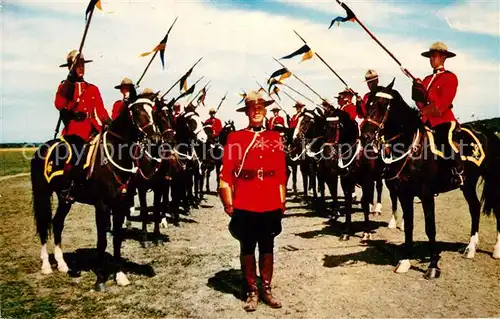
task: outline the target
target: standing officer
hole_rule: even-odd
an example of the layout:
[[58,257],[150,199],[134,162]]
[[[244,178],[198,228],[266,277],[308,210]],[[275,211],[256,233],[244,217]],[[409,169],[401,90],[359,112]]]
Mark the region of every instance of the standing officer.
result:
[[129,103],[135,101],[137,95],[134,84],[131,79],[126,77],[121,81],[120,85],[115,86],[115,89],[119,89],[123,96],[123,99],[115,102],[113,106],[112,113],[112,120],[115,120],[121,113],[124,108],[128,107]]
[[265,100],[261,97],[259,92],[251,91],[245,98],[245,106],[236,111],[245,112],[249,120],[249,126],[245,129],[234,132],[229,134],[227,143],[224,148],[223,167],[220,177],[219,193],[226,213],[232,218],[229,227],[232,235],[240,241],[240,261],[246,285],[246,300],[244,306],[245,311],[255,311],[259,298],[257,285],[255,250],[258,243],[259,249],[259,266],[262,282],[261,299],[272,308],[281,308],[281,302],[274,298],[271,292],[271,285],[274,260],[273,256],[274,238],[281,233],[281,219],[285,210],[286,190],[286,165],[284,148],[279,132],[264,129],[264,122],[266,113],[266,107],[275,101]]
[[[55,98],[55,107],[60,111],[60,115],[65,127],[62,132],[63,137],[71,146],[76,151],[72,154],[82,154],[81,150],[94,134],[101,131],[101,126],[97,121],[96,117],[104,124],[108,125],[111,121],[108,113],[104,106],[99,90],[95,85],[89,83],[84,80],[85,68],[85,63],[93,62],[90,60],[85,60],[82,54],[75,50],[71,50],[67,56],[67,62],[59,67],[67,67],[70,72],[66,80],[61,83],[57,90]],[[74,185],[74,178],[78,176],[79,172],[79,166],[84,160],[76,156],[72,156],[71,163],[67,163],[64,168],[66,180],[65,184],[62,188],[61,197],[65,202],[70,203],[74,201],[71,191]],[[71,71],[73,62],[75,65]]]
[[219,135],[222,130],[222,124],[221,120],[215,117],[216,112],[214,108],[212,108],[209,110],[209,114],[210,118],[207,119],[204,123],[204,125],[210,125],[212,129],[213,135],[214,138],[218,138]]
[[416,103],[421,112],[422,117],[422,121],[432,128],[435,132],[435,136],[436,146],[442,150],[446,159],[451,159],[452,167],[452,183],[457,186],[463,185],[463,163],[459,153],[451,146],[452,142],[449,137],[460,127],[452,111],[453,103],[458,87],[458,80],[455,74],[445,69],[444,64],[447,58],[451,58],[457,55],[455,53],[448,51],[448,47],[442,42],[435,42],[430,46],[429,50],[420,54],[430,60],[430,64],[433,69],[433,74],[426,76],[422,82],[419,78],[414,82],[412,90],[412,98]]

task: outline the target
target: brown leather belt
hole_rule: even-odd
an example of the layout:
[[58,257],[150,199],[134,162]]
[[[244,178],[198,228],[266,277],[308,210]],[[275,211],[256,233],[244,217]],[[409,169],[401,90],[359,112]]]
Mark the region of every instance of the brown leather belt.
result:
[[260,180],[262,180],[266,177],[271,177],[275,175],[275,171],[265,171],[261,169],[257,170],[248,170],[242,169],[238,178],[240,178],[246,180],[252,180],[256,178]]

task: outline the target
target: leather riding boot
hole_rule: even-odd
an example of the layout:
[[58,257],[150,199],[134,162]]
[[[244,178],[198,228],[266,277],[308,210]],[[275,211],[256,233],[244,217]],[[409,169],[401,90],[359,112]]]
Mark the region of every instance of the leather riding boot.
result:
[[259,263],[260,271],[262,282],[262,290],[261,297],[262,295],[262,300],[272,308],[281,308],[282,306],[281,302],[274,297],[273,296],[271,290],[271,285],[273,273],[273,264],[274,260],[273,257],[273,253],[269,254],[261,254],[259,257]]
[[258,299],[257,278],[256,261],[254,255],[245,255],[240,257],[241,265],[243,274],[245,281],[245,291],[246,299],[243,307],[246,312],[251,312],[256,310],[259,298]]

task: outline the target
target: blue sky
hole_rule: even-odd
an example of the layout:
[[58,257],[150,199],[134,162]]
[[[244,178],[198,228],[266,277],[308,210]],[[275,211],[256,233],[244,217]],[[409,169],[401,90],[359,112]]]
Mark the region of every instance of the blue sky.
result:
[[[365,94],[366,87],[362,80],[366,69],[374,67],[381,75],[381,83],[388,83],[396,76],[396,87],[409,101],[411,82],[403,76],[397,65],[369,37],[358,24],[348,22],[327,31],[331,18],[346,14],[334,1],[178,1],[152,0],[144,1],[102,0],[104,11],[95,11],[84,51],[86,57],[95,61],[87,66],[86,80],[98,86],[109,111],[121,94],[113,88],[125,75],[136,80],[149,60],[137,56],[155,46],[175,17],[179,19],[170,36],[166,56],[166,68],[162,71],[159,61],[155,61],[140,88],[166,89],[200,57],[205,57],[193,74],[191,81],[202,75],[212,83],[207,98],[208,106],[216,106],[225,92],[230,91],[219,115],[223,120],[233,119],[240,127],[245,125],[246,117],[234,112],[241,88],[248,90],[256,89],[255,79],[265,83],[265,76],[280,67],[271,58],[288,54],[303,45],[292,31],[297,30],[355,90]],[[460,83],[454,109],[461,121],[500,116],[499,76],[500,68],[499,1],[345,1],[357,15],[415,76],[423,77],[430,72],[428,61],[419,55],[434,41],[444,41],[458,56],[447,61],[446,67],[458,75]],[[57,66],[63,63],[67,52],[78,46],[84,27],[84,12],[88,1],[59,2],[18,0],[2,2],[2,68],[0,142],[41,142],[51,139],[58,115],[53,105],[54,94],[59,82],[65,78],[67,72]],[[322,95],[331,100],[344,87],[317,58],[301,63],[297,60],[284,61],[286,65]],[[289,79],[287,83],[312,98],[313,94],[295,80]],[[281,106],[290,113],[292,102],[282,95]],[[208,107],[198,110],[204,117],[208,112]]]

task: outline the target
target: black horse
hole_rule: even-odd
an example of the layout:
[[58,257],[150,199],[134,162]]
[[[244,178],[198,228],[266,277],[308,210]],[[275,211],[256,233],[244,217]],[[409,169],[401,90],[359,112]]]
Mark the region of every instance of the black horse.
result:
[[[194,111],[183,112],[177,119],[175,127],[176,133],[176,144],[174,148],[174,153],[176,154],[180,169],[176,175],[172,177],[172,192],[176,192],[175,198],[181,199],[184,210],[189,211],[189,206],[198,207],[197,203],[201,192],[200,186],[202,179],[201,171],[202,159],[198,155],[196,151],[196,147],[205,144],[208,138],[205,132],[203,124],[198,113]],[[173,205],[177,206],[181,204],[176,201]],[[193,185],[195,188],[195,194],[193,194]]]
[[[437,278],[440,274],[438,263],[441,255],[436,243],[435,208],[434,195],[449,191],[456,187],[451,183],[450,170],[444,159],[435,155],[435,145],[427,129],[422,123],[418,111],[406,104],[398,92],[392,89],[394,82],[382,90],[372,104],[366,122],[362,128],[362,137],[366,144],[370,143],[380,151],[386,165],[386,179],[398,183],[398,197],[402,206],[405,225],[404,257],[399,263],[395,271],[401,273],[409,271],[413,245],[413,200],[416,195],[421,199],[425,217],[425,225],[431,257],[429,267],[425,274],[426,279]],[[461,189],[468,204],[472,222],[471,229],[471,239],[466,251],[466,257],[473,258],[478,242],[478,234],[481,205],[485,214],[495,213],[497,220],[497,241],[493,254],[493,258],[500,258],[500,188],[497,184],[500,180],[500,139],[491,132],[483,128],[462,126],[459,138],[461,145],[465,145],[462,160],[467,156],[464,165],[465,182]],[[476,187],[480,176],[484,181],[481,203],[476,193]],[[473,133],[475,137],[468,133]]]
[[287,154],[287,166],[299,165],[302,176],[303,184],[304,200],[308,202],[308,189],[311,184],[313,191],[313,203],[316,198],[317,200],[316,176],[320,151],[319,150],[322,144],[322,139],[324,127],[324,119],[313,112],[313,111],[307,110],[302,113],[295,129],[291,133],[291,142],[289,142]]
[[203,174],[205,181],[205,188],[207,193],[211,192],[210,185],[210,176],[212,171],[215,170],[216,175],[217,185],[219,184],[219,177],[222,164],[223,150],[224,145],[227,143],[227,138],[230,133],[235,131],[234,121],[230,120],[231,121],[226,122],[220,133],[218,137],[213,137],[213,132],[211,126],[207,126],[205,131],[208,137],[206,145],[205,152],[203,156]]
[[[149,246],[147,226],[149,220],[148,207],[146,199],[146,194],[148,190],[152,190],[154,195],[153,214],[154,225],[153,238],[153,242],[156,246],[162,242],[160,231],[160,226],[166,227],[167,224],[165,215],[169,209],[169,199],[170,183],[173,173],[177,168],[173,147],[175,144],[175,131],[173,127],[173,115],[167,104],[152,97],[155,102],[155,106],[153,116],[156,126],[155,128],[162,138],[162,143],[159,145],[152,145],[149,151],[145,150],[145,156],[148,161],[142,166],[146,166],[151,173],[147,176],[140,167],[133,185],[137,188],[140,205],[140,215],[142,223],[141,245],[145,248]],[[174,225],[178,225],[178,215],[177,210],[171,210]],[[129,226],[129,220],[126,225]]]
[[[31,180],[35,220],[41,244],[42,273],[47,274],[52,272],[47,249],[48,234],[53,227],[55,247],[54,254],[60,272],[66,272],[70,270],[64,260],[61,245],[61,236],[65,219],[73,204],[64,201],[61,194],[64,182],[68,177],[65,168],[69,165],[76,165],[73,170],[79,168],[75,183],[74,193],[76,201],[95,206],[97,238],[98,265],[96,270],[97,280],[95,286],[97,290],[104,290],[106,281],[108,277],[105,259],[105,252],[107,244],[106,233],[110,225],[110,212],[113,217],[113,235],[114,263],[117,270],[115,279],[119,285],[127,285],[129,282],[122,269],[121,247],[123,239],[123,222],[129,208],[126,198],[128,185],[143,162],[140,155],[149,141],[158,141],[159,137],[155,131],[151,114],[152,101],[144,100],[130,105],[111,123],[110,127],[90,143],[85,145],[83,154],[74,151],[64,138],[49,141],[39,147],[31,161]],[[51,198],[55,191],[59,199],[56,213],[52,219]]]

